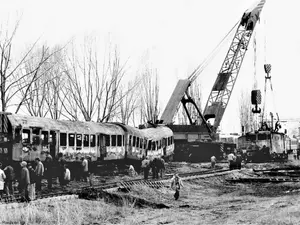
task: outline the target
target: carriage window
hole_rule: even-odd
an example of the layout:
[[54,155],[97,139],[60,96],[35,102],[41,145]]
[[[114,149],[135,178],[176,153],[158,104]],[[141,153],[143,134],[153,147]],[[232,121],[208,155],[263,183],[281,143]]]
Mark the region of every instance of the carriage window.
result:
[[165,146],[165,138],[163,138],[162,141],[162,148],[166,147]]
[[116,146],[116,135],[113,135],[111,136],[112,142],[111,146]]
[[100,134],[98,134],[97,137],[97,146],[100,146]]
[[151,144],[152,146],[151,140],[149,140],[148,145],[148,146],[147,150],[151,150]]
[[77,147],[81,147],[82,145],[82,134],[77,134],[76,137],[76,145]]
[[132,146],[135,147],[136,145],[136,138],[137,137],[133,136],[133,142]]
[[96,143],[95,142],[96,138],[95,140],[95,135],[90,135],[90,147],[95,147]]
[[110,135],[105,135],[105,146],[110,146]]
[[71,147],[75,145],[75,135],[73,134],[69,134],[69,146],[71,146]]
[[162,140],[158,141],[158,147],[160,150],[161,146],[161,141]]
[[136,142],[136,147],[139,147],[139,142],[140,140],[138,136],[136,140],[137,144]]
[[24,129],[23,128],[22,137],[22,143],[30,143],[30,130]]
[[40,129],[38,128],[32,128],[32,144],[37,145],[41,144],[40,143],[40,136],[39,138]]
[[20,128],[16,128],[15,131],[15,136],[16,142],[20,142],[21,138],[20,130],[21,132]]
[[143,139],[140,139],[140,146],[139,146],[142,150],[143,146]]
[[153,140],[151,143],[151,150],[155,150],[155,142]]
[[60,133],[60,146],[67,146],[67,137],[66,133]]
[[147,140],[145,138],[144,143],[144,149],[148,148],[147,147]]
[[122,146],[122,137],[123,136],[119,135],[117,137],[117,146]]
[[170,137],[168,137],[167,140],[167,144],[169,147],[170,143]]
[[171,144],[175,143],[174,142],[174,137],[172,135],[171,140]]
[[51,131],[49,137],[49,143],[56,144],[56,133],[53,133],[53,131]]
[[88,134],[84,134],[84,140],[83,141],[84,147],[89,147],[89,135]]
[[123,142],[123,146],[125,146],[125,137],[126,136],[122,135]]
[[132,135],[129,135],[129,146],[131,146],[132,139]]
[[49,141],[48,143],[49,135],[48,131],[42,131],[41,137],[42,143],[42,145],[48,145]]

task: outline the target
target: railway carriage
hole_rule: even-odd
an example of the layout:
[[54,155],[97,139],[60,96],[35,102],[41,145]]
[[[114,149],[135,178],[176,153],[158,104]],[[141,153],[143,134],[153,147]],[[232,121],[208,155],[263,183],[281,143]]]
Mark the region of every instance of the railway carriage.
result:
[[147,130],[143,131],[145,137],[148,141],[147,143],[147,147],[148,155],[152,157],[163,156],[164,156],[164,158],[172,160],[173,159],[174,145],[174,140],[173,133],[170,128],[162,126],[160,126],[156,128],[148,128]]
[[127,159],[140,160],[147,155],[154,156],[159,156],[172,157],[174,151],[173,138],[173,133],[169,128],[159,125],[155,128],[138,129],[119,123],[106,123],[84,122],[57,120],[6,113],[0,113],[0,153],[1,161],[9,160],[18,161],[26,160],[27,161],[33,161],[38,156],[43,161],[45,157],[44,151],[49,151],[52,156],[56,157],[58,153],[62,153],[67,161],[72,162],[78,157],[88,156],[92,161],[97,162],[121,161]]

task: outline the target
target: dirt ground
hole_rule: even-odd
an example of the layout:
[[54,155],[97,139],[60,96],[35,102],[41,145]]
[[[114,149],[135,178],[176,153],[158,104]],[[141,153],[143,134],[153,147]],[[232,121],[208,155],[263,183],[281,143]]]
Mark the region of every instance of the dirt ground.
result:
[[[282,167],[298,166],[299,162],[296,161],[283,164],[279,163],[249,164],[245,166],[246,168],[240,171],[235,171],[227,175],[194,180],[184,182],[184,187],[181,191],[179,200],[175,201],[173,197],[174,191],[168,188],[153,190],[133,190],[132,194],[158,203],[162,203],[170,207],[169,209],[155,209],[151,208],[139,209],[132,215],[127,217],[125,221],[130,221],[134,224],[231,224],[300,224],[300,184],[296,182],[274,183],[230,183],[225,180],[229,178],[240,177],[256,177],[251,168],[260,169],[266,169]],[[181,171],[184,167],[192,169],[196,166],[190,166],[183,164]],[[226,164],[221,166],[227,166]]]

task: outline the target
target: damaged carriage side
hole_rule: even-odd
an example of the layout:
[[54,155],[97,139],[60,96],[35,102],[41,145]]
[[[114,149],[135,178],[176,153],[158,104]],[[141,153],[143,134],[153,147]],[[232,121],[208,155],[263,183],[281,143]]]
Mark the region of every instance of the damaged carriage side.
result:
[[162,125],[155,127],[140,129],[119,123],[103,123],[57,120],[46,118],[35,117],[6,113],[1,113],[0,148],[1,161],[12,160],[16,162],[24,161],[34,161],[35,158],[45,159],[45,152],[48,150],[53,157],[57,157],[59,153],[62,153],[67,162],[73,162],[77,158],[86,157],[90,158],[92,162],[99,163],[105,162],[106,163],[114,162],[119,163],[124,162],[129,159],[139,161],[148,155],[168,158],[172,157],[174,149],[173,138],[173,133],[169,128]]

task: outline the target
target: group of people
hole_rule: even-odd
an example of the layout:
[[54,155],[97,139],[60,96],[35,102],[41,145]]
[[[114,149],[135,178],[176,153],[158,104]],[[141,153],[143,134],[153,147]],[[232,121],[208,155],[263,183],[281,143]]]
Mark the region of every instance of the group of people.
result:
[[[46,179],[48,189],[52,189],[52,179],[57,176],[59,181],[60,186],[64,188],[67,184],[68,185],[71,179],[71,172],[62,154],[59,154],[56,166],[53,164],[55,163],[50,153],[46,152],[46,157],[44,161],[41,161],[40,158],[36,158],[34,163],[27,163],[25,160],[20,163],[21,168],[20,175],[17,177],[14,169],[11,163],[5,163],[8,165],[3,165],[0,162],[0,199],[2,198],[4,193],[8,196],[14,195],[14,191],[13,184],[15,180],[16,182],[22,201],[26,201],[28,202],[35,199],[36,192],[40,192],[42,189],[42,179]],[[89,171],[89,163],[87,158],[81,158],[80,165],[78,165],[79,171],[74,171],[74,179],[88,181]],[[55,167],[57,168],[57,172],[55,175]]]
[[[35,194],[36,190],[41,192],[41,181],[45,170],[43,164],[39,158],[36,158],[35,161],[36,166],[33,169],[33,165],[24,161],[20,162],[21,169],[20,173],[20,177],[18,180],[18,185],[19,193],[21,193],[21,201],[29,201],[35,198]],[[11,164],[12,163],[8,163],[2,171],[3,166],[0,162],[0,198],[2,198],[4,193],[8,196],[14,196],[14,190],[13,183],[16,178],[14,169]]]
[[150,168],[152,173],[152,178],[154,179],[158,179],[160,174],[161,179],[163,176],[163,175],[165,168],[165,163],[164,159],[160,157],[156,157],[151,159],[147,156],[142,160],[142,164],[141,167],[144,173],[144,179],[146,180],[148,179]]

